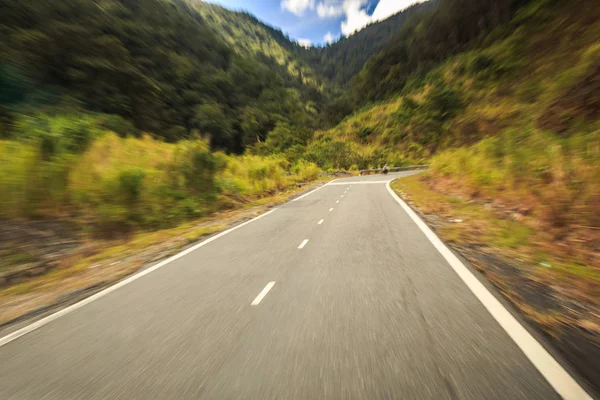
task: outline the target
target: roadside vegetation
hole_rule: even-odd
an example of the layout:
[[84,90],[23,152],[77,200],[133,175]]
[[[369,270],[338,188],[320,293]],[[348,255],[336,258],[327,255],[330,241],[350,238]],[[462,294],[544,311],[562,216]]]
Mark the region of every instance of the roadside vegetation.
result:
[[233,156],[211,151],[207,140],[199,138],[170,143],[153,138],[147,134],[125,135],[106,130],[111,127],[105,125],[116,117],[99,115],[59,116],[38,115],[17,120],[18,139],[0,141],[0,216],[4,218],[73,218],[91,234],[108,237],[130,232],[137,229],[149,230],[170,227],[188,220],[202,217],[220,210],[232,208],[262,197],[269,196],[294,185],[307,183],[317,179],[321,171],[315,164],[302,160],[292,163],[283,157],[275,155],[257,155]]

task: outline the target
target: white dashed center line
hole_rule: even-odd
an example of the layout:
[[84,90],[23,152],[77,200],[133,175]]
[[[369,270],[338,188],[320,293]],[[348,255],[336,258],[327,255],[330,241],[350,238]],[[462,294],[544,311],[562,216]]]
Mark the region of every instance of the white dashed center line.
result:
[[330,208],[329,210],[330,212],[333,211],[333,208]]
[[321,225],[324,221],[324,219],[321,219],[318,223],[318,225]]
[[265,287],[252,302],[251,305],[254,306],[258,305],[276,283],[275,281],[270,281]]
[[298,249],[300,249],[304,248],[306,244],[307,244],[309,240],[307,239],[305,239],[298,247]]

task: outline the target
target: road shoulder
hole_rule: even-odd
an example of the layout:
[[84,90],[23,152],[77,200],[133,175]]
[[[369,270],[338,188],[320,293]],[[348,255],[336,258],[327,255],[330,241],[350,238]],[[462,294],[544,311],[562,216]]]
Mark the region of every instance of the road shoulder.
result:
[[[473,274],[519,321],[569,372],[576,371],[586,382],[579,382],[589,391],[597,395],[599,382],[598,367],[599,357],[593,356],[600,351],[598,344],[598,336],[577,326],[570,326],[567,319],[558,324],[549,319],[556,314],[557,307],[570,304],[559,297],[555,289],[551,287],[544,288],[540,280],[533,280],[522,272],[523,265],[522,260],[511,258],[515,253],[506,253],[482,243],[487,236],[482,233],[486,221],[479,221],[474,217],[481,215],[471,210],[477,206],[470,203],[467,208],[473,212],[465,214],[456,212],[461,208],[454,205],[463,203],[456,199],[446,199],[426,187],[422,176],[396,180],[391,186],[396,194],[404,200],[404,204],[416,214],[432,232],[445,242],[453,255],[459,257],[464,265],[468,266]],[[471,223],[478,234],[470,237],[478,237],[479,246],[457,240],[456,231],[467,230]],[[446,206],[433,210],[428,207],[432,202]],[[546,315],[546,319],[539,319],[540,315]]]

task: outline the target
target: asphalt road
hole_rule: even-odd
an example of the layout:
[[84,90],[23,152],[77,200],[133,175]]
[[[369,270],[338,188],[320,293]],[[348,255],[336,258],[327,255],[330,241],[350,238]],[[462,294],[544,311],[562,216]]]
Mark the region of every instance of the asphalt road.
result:
[[380,176],[342,179],[231,232],[162,267],[0,347],[0,399],[496,399],[557,399],[555,391],[453,270],[411,218],[389,194],[383,181],[392,178]]

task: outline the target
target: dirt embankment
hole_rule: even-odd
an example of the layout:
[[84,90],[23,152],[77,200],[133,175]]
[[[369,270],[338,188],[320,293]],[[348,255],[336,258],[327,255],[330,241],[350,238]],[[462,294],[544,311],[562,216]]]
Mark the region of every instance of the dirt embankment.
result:
[[[534,237],[530,246],[521,246],[511,240],[527,240],[517,234],[522,227],[526,227],[526,219],[531,218],[529,209],[509,206],[500,201],[462,196],[457,186],[451,186],[427,176],[417,176],[395,182],[395,190],[448,245],[464,257],[494,284],[499,290],[549,341],[600,394],[600,295],[600,281],[593,265],[583,266],[576,271],[561,271],[562,264],[554,263],[556,259],[540,262],[535,258],[536,250],[548,246],[556,246],[560,249],[560,243],[539,243],[544,240],[552,240],[553,235],[539,235]],[[509,228],[499,233],[492,230],[509,223]],[[562,256],[568,257],[568,248]],[[595,230],[587,234],[598,234]]]

